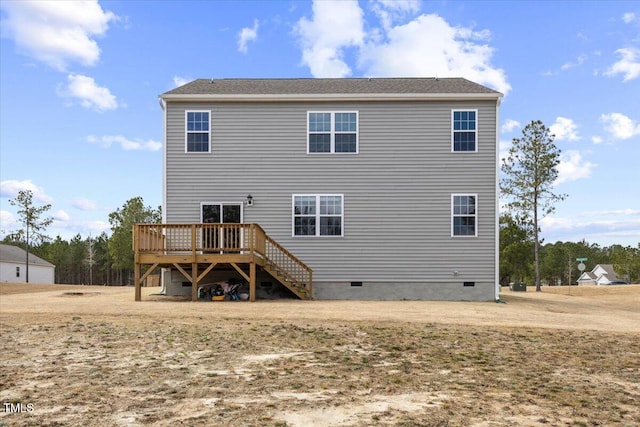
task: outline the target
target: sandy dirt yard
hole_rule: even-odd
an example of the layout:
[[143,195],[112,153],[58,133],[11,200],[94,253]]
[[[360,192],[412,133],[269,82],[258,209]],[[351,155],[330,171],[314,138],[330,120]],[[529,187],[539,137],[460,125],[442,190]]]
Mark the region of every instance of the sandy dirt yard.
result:
[[157,295],[159,288],[143,288],[143,301],[135,303],[133,288],[18,284],[0,284],[0,426],[499,426],[640,426],[640,286],[544,288],[543,292],[510,293],[507,289],[501,296],[502,302],[371,302],[323,301],[193,302]]

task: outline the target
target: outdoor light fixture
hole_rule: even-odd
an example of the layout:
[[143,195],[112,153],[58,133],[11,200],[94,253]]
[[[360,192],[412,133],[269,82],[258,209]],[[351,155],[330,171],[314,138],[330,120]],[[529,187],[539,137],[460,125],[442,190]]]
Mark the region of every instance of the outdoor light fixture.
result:
[[246,199],[246,205],[249,206],[253,206],[253,196],[250,194],[249,194]]

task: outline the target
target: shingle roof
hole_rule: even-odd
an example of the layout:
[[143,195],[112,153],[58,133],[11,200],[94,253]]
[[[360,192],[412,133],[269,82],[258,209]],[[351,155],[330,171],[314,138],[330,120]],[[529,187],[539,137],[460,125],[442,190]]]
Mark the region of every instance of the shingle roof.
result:
[[316,95],[345,94],[492,94],[498,97],[502,95],[498,92],[463,78],[314,78],[300,78],[296,79],[198,79],[167,92],[163,95],[299,95],[312,94]]
[[[26,260],[26,251],[16,246],[8,245],[4,244],[0,244],[0,262],[20,263],[24,264]],[[43,259],[29,252],[29,265],[35,265],[55,267],[54,265]]]
[[595,280],[597,277],[592,272],[588,272],[586,271],[582,273],[578,280]]
[[613,279],[614,281],[617,276],[613,268],[613,264],[599,264],[591,271],[595,271],[595,270],[598,266],[604,270],[605,271],[605,275],[608,276]]

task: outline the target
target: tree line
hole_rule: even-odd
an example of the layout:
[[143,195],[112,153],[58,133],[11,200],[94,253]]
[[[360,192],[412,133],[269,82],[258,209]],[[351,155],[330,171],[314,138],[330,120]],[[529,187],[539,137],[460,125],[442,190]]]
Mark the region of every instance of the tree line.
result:
[[[506,210],[500,217],[500,283],[504,285],[518,281],[534,284],[538,292],[542,284],[555,285],[575,284],[580,274],[576,258],[587,258],[587,272],[598,264],[612,264],[616,272],[624,279],[634,282],[640,282],[640,242],[637,247],[615,245],[603,247],[583,241],[545,244],[540,237],[540,220],[554,211],[556,203],[565,199],[567,195],[555,193],[554,185],[558,177],[558,166],[560,162],[560,151],[554,144],[555,135],[538,119],[523,127],[521,138],[514,138],[507,157],[502,161],[500,187]],[[115,284],[131,285],[133,280],[132,226],[137,223],[160,223],[162,209],[145,206],[141,197],[132,198],[109,216],[112,233],[84,239],[78,234],[68,242],[59,237],[52,241],[43,233],[52,220],[40,217],[50,209],[50,205],[34,206],[31,191],[21,191],[11,204],[17,206],[22,228],[6,237],[3,242],[21,246],[56,265],[56,283]]]
[[19,230],[9,234],[3,239],[3,243],[18,246],[39,257],[55,265],[55,283],[64,284],[113,285],[132,285],[134,264],[132,226],[137,223],[161,223],[161,207],[154,208],[144,205],[143,197],[135,197],[129,200],[120,208],[108,215],[111,228],[111,235],[104,232],[97,236],[83,237],[78,233],[68,241],[59,236],[51,240],[43,231],[51,222],[51,218],[40,218],[49,209],[50,205],[37,207],[33,205],[32,194],[28,189],[20,192],[11,203],[21,208],[18,212],[22,226]]
[[[97,236],[82,237],[79,233],[67,241],[59,236],[49,240],[37,226],[36,215],[30,216],[31,226],[37,229],[30,232],[30,252],[56,265],[55,283],[106,285],[133,285],[133,269],[132,226],[136,223],[161,223],[161,208],[146,207],[141,196],[129,200],[120,208],[110,214],[111,236],[104,232]],[[551,285],[562,285],[575,284],[580,274],[576,258],[588,258],[586,271],[590,271],[598,264],[612,264],[615,270],[621,277],[634,283],[640,282],[640,242],[637,247],[615,245],[602,247],[583,240],[579,242],[557,242],[540,245],[539,254],[541,283]],[[500,251],[500,282],[503,286],[513,282],[535,283],[535,253],[530,222],[508,212],[500,215]],[[15,245],[26,249],[27,229],[23,228],[5,237],[3,243]],[[28,195],[20,199],[32,202]]]
[[505,201],[506,212],[500,216],[499,224],[500,228],[500,283],[504,285],[518,281],[535,285],[538,292],[543,283],[549,285],[574,285],[580,275],[576,258],[587,258],[585,271],[590,271],[598,264],[612,264],[617,274],[632,282],[640,282],[640,242],[637,247],[615,245],[603,247],[583,241],[577,242],[561,242],[542,244],[540,222],[545,216],[554,212],[556,203],[566,199],[567,195],[556,193],[554,186],[558,177],[558,168],[561,153],[554,143],[555,136],[540,120],[531,122],[522,129],[522,138],[513,138],[507,157],[502,160],[500,186],[501,196]]
[[[60,237],[32,246],[31,252],[55,265],[55,283],[106,285],[131,285],[133,281],[133,260],[131,226],[135,223],[160,222],[160,208],[143,207],[142,198],[128,200],[122,208],[110,215],[112,230],[111,236],[104,232],[94,237],[82,237],[79,233],[67,241]],[[542,283],[550,285],[575,285],[580,273],[576,258],[588,258],[586,271],[590,271],[598,264],[612,264],[619,275],[633,283],[640,283],[640,242],[637,247],[617,245],[601,246],[583,240],[579,242],[556,242],[542,245],[540,249],[540,271]],[[507,213],[500,216],[500,282],[503,286],[515,281],[533,284],[535,279],[533,242],[527,237],[527,230]],[[15,240],[10,235],[2,242],[25,248],[24,241]]]
[[[579,242],[560,242],[541,244],[539,251],[539,271],[541,284],[552,285],[576,285],[578,277],[582,274],[578,268],[577,258],[587,258],[585,271],[591,271],[597,264],[611,264],[618,275],[631,283],[640,283],[640,242],[637,247],[617,245],[601,246],[583,240]],[[526,225],[506,212],[500,216],[500,265],[499,270],[501,285],[507,285],[512,282],[522,282],[528,284],[535,284],[535,276],[534,243],[529,236],[531,232]]]

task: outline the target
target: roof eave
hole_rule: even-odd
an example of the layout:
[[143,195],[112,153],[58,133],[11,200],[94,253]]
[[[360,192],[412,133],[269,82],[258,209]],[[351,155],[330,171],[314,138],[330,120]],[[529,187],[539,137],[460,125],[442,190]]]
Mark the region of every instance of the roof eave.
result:
[[206,101],[233,102],[292,102],[321,101],[325,102],[336,101],[413,101],[466,100],[492,100],[499,101],[502,97],[501,93],[497,92],[493,93],[373,93],[308,94],[163,94],[158,97],[165,101],[183,101],[202,102]]

